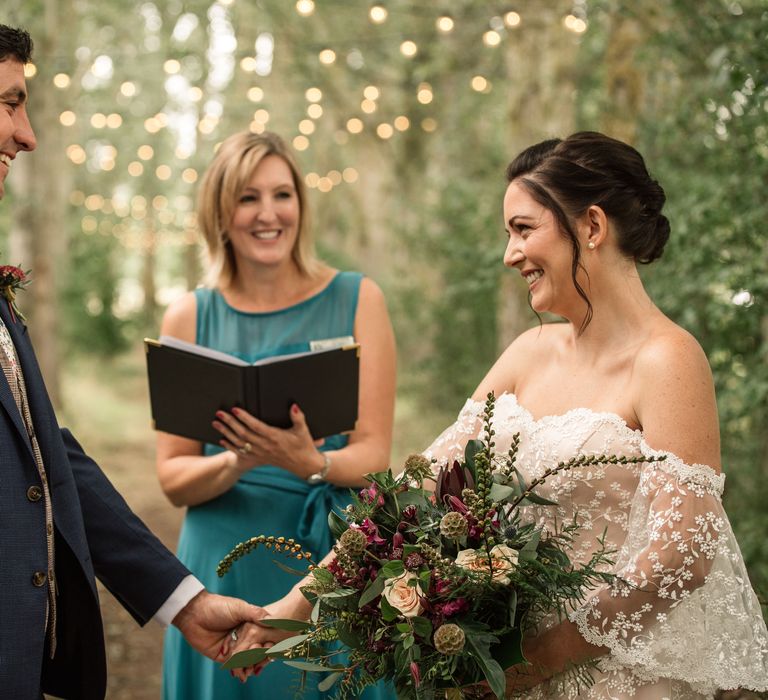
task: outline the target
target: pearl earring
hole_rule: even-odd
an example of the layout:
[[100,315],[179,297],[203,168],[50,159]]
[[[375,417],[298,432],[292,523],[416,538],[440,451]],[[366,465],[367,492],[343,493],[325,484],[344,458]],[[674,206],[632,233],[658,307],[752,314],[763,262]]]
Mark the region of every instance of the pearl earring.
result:
[[596,248],[596,244],[592,241],[589,241],[588,244],[588,249],[593,250]]

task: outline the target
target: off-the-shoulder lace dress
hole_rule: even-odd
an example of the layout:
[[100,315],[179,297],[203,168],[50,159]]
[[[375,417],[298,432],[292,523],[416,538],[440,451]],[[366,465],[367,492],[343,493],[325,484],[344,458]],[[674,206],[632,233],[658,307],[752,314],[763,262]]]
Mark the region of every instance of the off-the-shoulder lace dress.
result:
[[[598,546],[597,540],[605,531],[607,549],[615,550],[613,571],[634,586],[615,586],[590,591],[587,601],[568,615],[588,642],[608,648],[592,672],[595,683],[589,688],[557,677],[529,692],[524,698],[574,698],[660,700],[711,698],[718,688],[768,689],[768,635],[759,604],[748,579],[742,556],[721,502],[725,477],[704,465],[689,465],[670,453],[665,461],[651,464],[602,465],[561,472],[549,478],[537,491],[559,504],[555,507],[528,506],[524,516],[547,527],[576,517],[581,527],[575,543],[574,559],[584,562]],[[645,443],[642,433],[631,429],[618,415],[580,408],[555,416],[536,419],[508,392],[497,398],[494,419],[496,451],[504,456],[515,433],[521,434],[517,466],[531,480],[548,468],[579,454],[659,455]],[[442,464],[462,454],[466,441],[479,436],[484,403],[468,400],[456,420],[424,453]]]

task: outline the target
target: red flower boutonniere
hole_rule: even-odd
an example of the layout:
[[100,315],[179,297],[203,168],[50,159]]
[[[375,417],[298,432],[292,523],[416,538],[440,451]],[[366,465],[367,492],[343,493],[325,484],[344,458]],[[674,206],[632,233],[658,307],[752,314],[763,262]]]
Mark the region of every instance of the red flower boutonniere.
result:
[[7,301],[14,321],[17,315],[23,322],[25,318],[16,305],[16,295],[19,290],[23,290],[30,282],[29,271],[25,272],[19,267],[10,265],[0,265],[0,292]]

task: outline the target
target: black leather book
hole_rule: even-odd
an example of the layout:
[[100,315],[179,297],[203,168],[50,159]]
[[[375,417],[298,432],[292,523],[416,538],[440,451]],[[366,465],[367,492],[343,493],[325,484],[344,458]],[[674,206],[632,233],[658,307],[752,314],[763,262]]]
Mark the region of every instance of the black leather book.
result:
[[152,416],[155,429],[217,445],[223,436],[211,426],[217,411],[240,407],[270,425],[283,428],[292,426],[288,410],[295,402],[305,414],[310,432],[315,439],[354,430],[358,412],[359,370],[359,345],[353,344],[296,354],[272,357],[250,365],[234,356],[163,335],[159,340],[145,339]]

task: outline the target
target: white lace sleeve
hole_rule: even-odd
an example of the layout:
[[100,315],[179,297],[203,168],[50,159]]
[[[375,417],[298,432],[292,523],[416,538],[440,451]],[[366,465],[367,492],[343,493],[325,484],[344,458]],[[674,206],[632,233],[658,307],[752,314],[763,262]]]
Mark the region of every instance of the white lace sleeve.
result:
[[455,422],[441,433],[423,453],[428,458],[436,461],[435,470],[462,456],[467,442],[478,436],[482,423],[483,403],[475,401],[470,398],[464,404]]
[[[625,542],[619,553],[615,572],[628,583],[600,590],[570,615],[585,639],[610,651],[599,663],[603,671],[629,666],[638,677],[651,681],[660,678],[678,678],[705,694],[718,689],[745,687],[762,691],[768,689],[768,636],[759,603],[749,583],[744,563],[721,502],[724,477],[703,465],[687,465],[671,454],[666,461],[645,465],[630,511]],[[641,449],[645,455],[659,454],[642,442]]]

